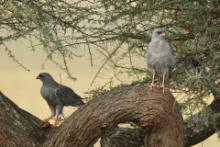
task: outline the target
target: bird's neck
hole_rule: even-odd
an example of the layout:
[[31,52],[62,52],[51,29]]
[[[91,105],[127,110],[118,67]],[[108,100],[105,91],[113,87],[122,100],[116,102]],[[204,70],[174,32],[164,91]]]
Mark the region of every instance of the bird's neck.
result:
[[51,81],[43,82],[43,86],[46,86],[55,87],[59,85],[55,80],[49,80]]

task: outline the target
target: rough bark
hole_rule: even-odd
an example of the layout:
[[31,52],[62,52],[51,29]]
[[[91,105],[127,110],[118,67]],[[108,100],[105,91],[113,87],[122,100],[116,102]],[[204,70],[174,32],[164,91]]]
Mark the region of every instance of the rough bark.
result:
[[[0,145],[6,146],[28,146],[65,147],[73,146],[74,147],[87,147],[93,145],[100,137],[108,135],[111,130],[117,129],[117,124],[121,123],[132,122],[139,126],[143,133],[143,141],[145,147],[168,147],[172,146],[179,147],[183,147],[184,142],[183,122],[180,111],[177,105],[173,105],[175,101],[170,92],[166,92],[163,96],[161,90],[156,89],[153,91],[149,90],[145,85],[141,84],[132,85],[122,86],[100,95],[90,101],[76,111],[57,129],[42,129],[40,120],[28,113],[22,110],[14,104],[2,94],[0,94],[0,124],[1,128],[0,133]],[[142,141],[136,138],[132,138],[135,139]]]
[[44,137],[45,139],[45,132],[40,126],[41,121],[37,118],[25,111],[21,109],[17,106],[10,100],[0,92],[0,146],[7,147],[17,147],[21,146],[25,147],[38,146],[38,142],[39,144]]
[[[220,102],[219,100],[215,100],[206,108],[187,119],[184,123],[185,133],[185,145],[183,146],[187,147],[192,146],[198,143],[203,141],[215,133],[220,129],[220,114],[219,116],[220,108]],[[144,134],[142,129],[138,128],[132,128],[134,129],[126,128],[117,128],[110,133],[102,137],[101,142],[101,146],[104,147],[113,147],[111,146],[118,147],[140,147],[144,145],[143,138],[144,140],[143,134]],[[208,116],[208,117],[202,114],[206,113],[211,110],[213,114]]]
[[[203,141],[215,133],[219,130],[220,130],[220,95],[219,91],[216,89],[211,89],[212,95],[213,93],[214,98],[213,102],[210,105],[199,112],[190,117],[184,121],[185,137],[185,145],[183,146],[187,147],[192,146],[198,143]],[[143,138],[144,140],[143,134],[143,130],[139,128],[129,129],[127,129],[117,128],[107,135],[103,136],[101,142],[101,146],[104,147],[139,147],[143,146]],[[209,111],[210,115],[205,115],[203,114],[207,114]],[[139,140],[135,139],[139,137]],[[126,146],[122,145],[126,144]]]

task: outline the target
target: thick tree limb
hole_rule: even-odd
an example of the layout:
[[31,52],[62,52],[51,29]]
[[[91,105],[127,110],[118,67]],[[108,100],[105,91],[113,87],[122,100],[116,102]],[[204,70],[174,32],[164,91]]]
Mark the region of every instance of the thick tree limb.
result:
[[[196,144],[203,141],[215,133],[216,133],[216,131],[220,129],[220,114],[219,116],[220,110],[220,105],[219,94],[215,94],[214,96],[215,98],[213,102],[207,107],[205,108],[201,111],[190,117],[184,122],[185,132],[185,147],[188,147]],[[107,135],[103,137],[101,143],[102,147],[112,147],[110,146],[119,147],[125,147],[124,144],[126,144],[126,147],[139,147],[143,145],[143,134],[143,130],[139,128],[132,129],[128,129],[116,128],[113,132],[109,133],[111,135]],[[137,140],[136,138],[142,138],[142,139]],[[205,115],[208,113],[209,111],[209,115]]]
[[[47,138],[51,138],[51,136],[56,136],[56,134],[58,139],[60,135],[56,132],[66,125],[67,122],[64,123],[62,127],[57,130],[44,130],[40,127],[41,121],[35,117],[28,113],[22,110],[18,107],[11,101],[0,92],[0,145],[5,146],[32,146],[44,143]],[[190,146],[200,142],[204,140],[216,132],[220,127],[220,117],[214,114],[220,113],[220,102],[218,97],[214,94],[215,99],[209,106],[200,112],[189,118],[185,120],[186,140],[186,146]],[[99,130],[102,135],[101,143],[102,147],[138,147],[143,146],[144,142],[144,137],[146,133],[150,133],[151,130],[144,129],[138,128],[118,128],[110,127],[111,132],[107,128]],[[202,115],[208,111],[212,111],[213,115],[208,116]],[[4,141],[8,139],[10,136],[10,142]],[[109,92],[110,96],[114,93]],[[49,143],[50,139],[46,142]],[[70,117],[68,121],[72,119]],[[68,125],[72,125],[71,123]]]
[[[168,147],[172,146],[179,147],[183,147],[183,121],[177,105],[174,105],[174,98],[168,91],[164,96],[160,90],[156,89],[153,91],[148,90],[146,86],[142,84],[133,85],[122,86],[114,89],[95,98],[80,108],[69,117],[62,125],[62,126],[55,130],[44,130],[38,126],[40,126],[40,122],[37,118],[22,110],[15,105],[3,95],[0,93],[1,104],[0,121],[2,126],[7,126],[7,133],[0,131],[0,144],[7,146],[13,145],[14,146],[30,146],[65,147],[71,146],[78,147],[87,147],[93,145],[99,137],[105,136],[107,132],[116,128],[119,123],[133,122],[143,129],[144,143],[144,147]],[[9,137],[10,135],[12,139],[8,143],[2,140],[5,137]],[[7,112],[8,107],[10,111]]]
[[25,147],[38,146],[38,142],[39,142],[44,138],[45,138],[44,134],[44,130],[41,129],[40,124],[40,120],[35,117],[27,112],[21,109],[0,92],[0,146],[7,147],[17,147],[21,146]]

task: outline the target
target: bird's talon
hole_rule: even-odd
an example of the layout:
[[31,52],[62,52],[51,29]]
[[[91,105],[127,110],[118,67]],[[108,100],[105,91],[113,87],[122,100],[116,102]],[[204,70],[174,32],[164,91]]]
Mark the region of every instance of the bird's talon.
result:
[[152,91],[154,86],[155,87],[157,86],[155,84],[150,84],[150,88]]
[[169,88],[161,85],[160,87],[162,90],[164,95],[165,91],[165,90],[169,90]]
[[40,127],[45,128],[51,128],[51,124],[47,121],[43,121],[42,124],[42,126]]
[[43,128],[49,129],[50,128],[58,128],[58,126],[56,125],[51,124],[48,122],[43,122],[42,127]]

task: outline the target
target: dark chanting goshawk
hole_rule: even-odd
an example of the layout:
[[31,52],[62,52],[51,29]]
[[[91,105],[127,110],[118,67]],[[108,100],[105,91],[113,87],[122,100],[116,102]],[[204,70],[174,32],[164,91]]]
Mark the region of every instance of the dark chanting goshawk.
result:
[[170,73],[175,64],[175,59],[172,53],[171,47],[169,43],[165,38],[165,28],[158,28],[154,30],[152,36],[151,41],[148,46],[147,55],[147,64],[148,68],[152,73],[152,81],[150,86],[152,90],[155,85],[154,83],[155,77],[156,74],[160,79],[162,79],[160,88],[161,87],[163,90],[163,94],[165,91],[165,82],[168,86],[169,82],[169,79]]
[[79,106],[84,104],[81,97],[75,93],[72,89],[66,86],[60,84],[55,81],[52,76],[48,73],[40,73],[36,78],[41,80],[43,84],[40,91],[41,92],[41,96],[45,99],[51,111],[51,116],[47,117],[49,118],[44,119],[44,123],[48,123],[48,122],[50,119],[54,119],[54,127],[56,127],[57,126],[61,116],[63,115],[63,110],[64,106]]

